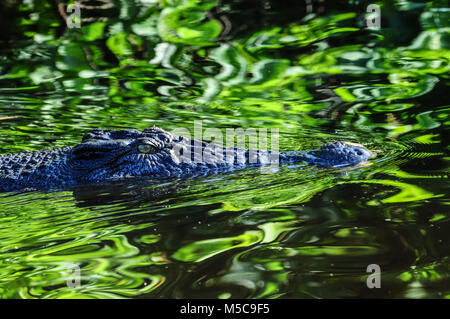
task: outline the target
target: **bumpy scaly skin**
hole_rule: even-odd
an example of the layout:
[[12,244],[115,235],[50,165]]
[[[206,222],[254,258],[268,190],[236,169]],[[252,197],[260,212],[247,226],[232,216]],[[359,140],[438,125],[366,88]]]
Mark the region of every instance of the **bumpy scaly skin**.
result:
[[268,164],[276,158],[280,164],[301,162],[326,167],[338,167],[355,165],[367,161],[372,154],[361,145],[339,142],[335,142],[324,145],[320,149],[307,152],[259,153],[237,148],[224,148],[216,144],[199,141],[173,135],[157,127],[152,127],[141,132],[136,130],[109,130],[95,129],[84,136],[81,144],[72,148],[66,147],[58,149],[0,155],[0,191],[8,191],[26,189],[41,189],[60,188],[66,186],[118,180],[134,177],[146,177],[155,179],[176,178],[210,175],[243,168],[249,166],[258,166]]

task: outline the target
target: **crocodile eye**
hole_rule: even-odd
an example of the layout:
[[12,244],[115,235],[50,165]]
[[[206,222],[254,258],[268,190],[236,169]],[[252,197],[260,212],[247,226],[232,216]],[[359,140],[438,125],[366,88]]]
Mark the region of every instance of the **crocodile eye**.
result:
[[356,154],[360,156],[362,155],[362,152],[358,150],[357,152],[356,150]]
[[151,145],[147,144],[140,144],[139,146],[138,144],[138,149],[140,153],[150,153],[153,149],[153,147]]

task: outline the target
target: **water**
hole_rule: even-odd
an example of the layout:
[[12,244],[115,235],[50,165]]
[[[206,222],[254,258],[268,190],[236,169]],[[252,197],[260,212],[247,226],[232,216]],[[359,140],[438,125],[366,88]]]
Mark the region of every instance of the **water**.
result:
[[[389,1],[381,2],[381,29],[366,29],[365,14],[369,1],[312,2],[312,8],[299,0],[283,7],[274,0],[256,4],[239,1],[188,1],[124,1],[105,8],[82,8],[81,28],[68,29],[56,8],[46,2],[34,1],[8,5],[3,9],[0,63],[0,153],[76,145],[90,128],[146,128],[154,124],[168,130],[183,127],[193,131],[193,120],[202,120],[204,128],[279,128],[281,150],[309,150],[335,139],[360,143],[379,152],[368,166],[336,170],[292,165],[268,175],[254,169],[182,181],[121,183],[52,191],[0,194],[0,297],[5,298],[336,298],[346,297],[423,298],[450,298],[448,167],[449,12],[445,1]],[[381,288],[368,289],[366,282],[370,263],[381,267]]]

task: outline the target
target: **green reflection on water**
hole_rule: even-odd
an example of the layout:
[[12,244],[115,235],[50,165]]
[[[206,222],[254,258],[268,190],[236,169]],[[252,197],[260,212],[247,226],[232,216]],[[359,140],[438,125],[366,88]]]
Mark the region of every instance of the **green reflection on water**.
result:
[[[370,1],[338,1],[315,5],[311,13],[300,1],[297,8],[281,8],[274,0],[256,8],[240,1],[172,0],[168,1],[122,1],[107,8],[82,8],[82,28],[68,29],[51,2],[29,1],[3,8],[0,65],[0,144],[2,153],[78,144],[85,131],[94,128],[146,128],[154,124],[169,130],[180,127],[192,129],[193,120],[203,120],[204,128],[280,128],[280,150],[309,150],[335,139],[361,143],[379,152],[369,166],[335,170],[293,165],[265,174],[253,169],[217,176],[157,185],[118,185],[44,193],[4,194],[0,195],[0,297],[5,298],[64,298],[211,297],[224,298],[375,297],[448,298],[449,284],[448,253],[448,149],[447,137],[449,107],[446,98],[450,65],[448,12],[443,1],[379,1],[383,17],[381,30],[365,28],[365,10]],[[376,262],[383,268],[383,290],[369,291],[365,285],[367,265]],[[67,284],[67,269],[80,266],[81,286],[72,289]]]
[[230,249],[249,246],[258,242],[262,239],[262,235],[260,232],[252,231],[248,231],[243,234],[229,238],[218,238],[210,240],[198,241],[183,247],[174,253],[172,257],[178,260],[189,262],[199,262]]

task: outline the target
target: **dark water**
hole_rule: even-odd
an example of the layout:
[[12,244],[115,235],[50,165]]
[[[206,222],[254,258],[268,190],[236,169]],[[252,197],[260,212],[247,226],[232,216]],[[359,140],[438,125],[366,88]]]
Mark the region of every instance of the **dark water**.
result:
[[[202,120],[205,127],[279,128],[281,150],[312,149],[334,139],[360,143],[381,153],[367,166],[337,170],[298,166],[284,167],[269,175],[253,169],[184,181],[125,183],[47,192],[0,193],[0,297],[5,298],[324,298],[360,297],[411,298],[450,298],[448,162],[450,39],[447,1],[381,1],[381,28],[367,29],[365,17],[369,1],[253,1],[133,1],[82,2],[81,27],[68,29],[61,13],[52,1],[7,1],[1,14],[0,57],[0,153],[75,145],[90,128],[146,128],[154,124],[169,130],[181,127],[193,129],[193,120]],[[381,288],[369,289],[366,284],[368,264],[381,266]],[[80,284],[72,287],[71,269],[80,273]]]

